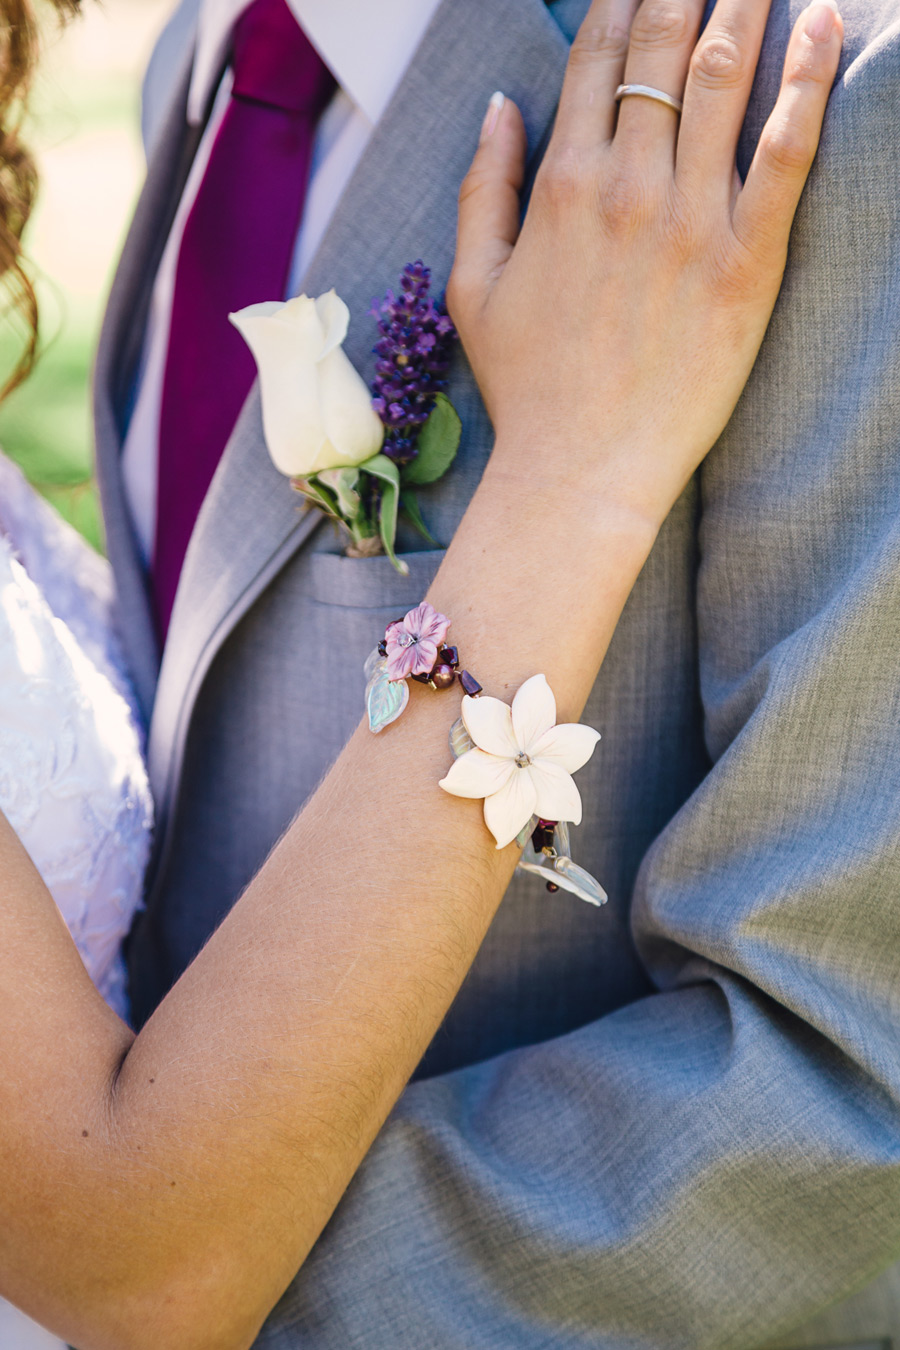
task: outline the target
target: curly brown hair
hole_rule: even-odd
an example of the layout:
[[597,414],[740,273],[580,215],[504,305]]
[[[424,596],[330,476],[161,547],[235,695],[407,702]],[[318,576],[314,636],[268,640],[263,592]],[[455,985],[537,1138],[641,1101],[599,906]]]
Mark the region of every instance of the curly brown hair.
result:
[[[30,371],[36,358],[38,331],[38,306],[33,284],[24,266],[21,236],[34,202],[37,186],[37,174],[33,158],[21,141],[20,130],[32,77],[39,53],[39,25],[31,0],[0,0],[0,277],[6,295],[5,314],[18,316],[24,325],[24,348],[15,367],[0,390],[0,401],[23,381]],[[79,0],[51,0],[60,20],[64,21],[77,11]]]

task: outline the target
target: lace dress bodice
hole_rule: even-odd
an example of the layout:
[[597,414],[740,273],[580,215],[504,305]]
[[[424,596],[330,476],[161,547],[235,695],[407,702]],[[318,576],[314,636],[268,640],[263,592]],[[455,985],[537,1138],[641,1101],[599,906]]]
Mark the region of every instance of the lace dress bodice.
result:
[[96,986],[115,1010],[125,1017],[127,1008],[121,945],[140,902],[152,824],[152,806],[144,764],[139,720],[112,618],[112,583],[108,565],[29,487],[18,469],[0,454],[0,807],[21,839],[57,903]]

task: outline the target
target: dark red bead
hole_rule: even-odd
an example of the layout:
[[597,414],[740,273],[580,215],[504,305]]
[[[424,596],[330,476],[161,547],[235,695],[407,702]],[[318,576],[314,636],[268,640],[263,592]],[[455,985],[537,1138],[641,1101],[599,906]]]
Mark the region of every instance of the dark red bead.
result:
[[431,681],[431,671],[428,672],[413,674],[410,678],[422,684],[429,684]]
[[551,893],[555,893],[559,891],[559,886],[555,883],[551,882],[547,882],[546,887],[547,891]]
[[554,832],[552,826],[548,827],[545,822],[539,822],[532,833],[532,841],[534,849],[538,854],[553,847]]
[[456,646],[442,646],[439,653],[440,661],[456,669],[458,666],[458,652]]
[[455,673],[452,667],[447,664],[438,664],[431,672],[430,680],[436,689],[447,689],[454,683],[455,677]]
[[482,687],[474,677],[468,671],[464,670],[459,672],[459,680],[465,693],[471,697],[475,697],[482,692]]

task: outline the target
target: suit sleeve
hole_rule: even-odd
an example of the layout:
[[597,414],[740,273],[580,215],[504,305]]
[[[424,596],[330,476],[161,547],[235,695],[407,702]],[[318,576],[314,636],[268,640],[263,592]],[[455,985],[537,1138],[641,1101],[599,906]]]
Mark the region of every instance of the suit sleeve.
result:
[[900,24],[854,46],[851,12],[844,72],[834,93],[820,155],[797,221],[785,287],[752,381],[724,437],[703,468],[697,616],[702,697],[711,770],[645,857],[633,901],[633,930],[655,992],[569,1035],[411,1086],[400,1101],[313,1254],[273,1316],[259,1344],[271,1347],[484,1350],[713,1349],[764,1344],[870,1278],[900,1252],[900,493],[900,173],[896,151]]

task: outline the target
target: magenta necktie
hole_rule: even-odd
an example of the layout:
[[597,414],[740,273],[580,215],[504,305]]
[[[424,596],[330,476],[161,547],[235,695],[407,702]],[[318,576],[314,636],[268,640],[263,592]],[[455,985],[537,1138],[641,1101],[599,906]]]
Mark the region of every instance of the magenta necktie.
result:
[[186,222],[178,259],[160,418],[157,519],[152,583],[160,636],[165,637],[186,549],[202,502],[256,373],[252,355],[227,314],[256,302],[283,299],[309,176],[312,146],[317,122],[335,83],[283,0],[255,0],[235,26],[233,41],[233,90],[196,199]]

